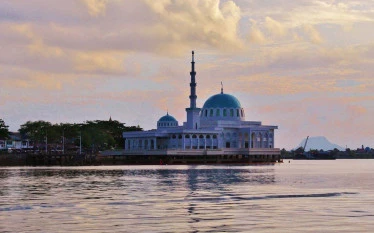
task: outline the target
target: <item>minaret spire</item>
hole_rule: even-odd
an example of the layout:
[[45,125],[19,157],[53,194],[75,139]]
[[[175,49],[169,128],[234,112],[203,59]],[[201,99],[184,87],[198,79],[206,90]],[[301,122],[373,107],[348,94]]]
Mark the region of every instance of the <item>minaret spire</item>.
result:
[[190,101],[190,108],[194,109],[195,107],[196,109],[196,98],[197,100],[196,91],[196,83],[195,78],[196,74],[195,69],[194,52],[195,51],[192,51],[192,55],[191,70],[190,74],[191,78],[190,87],[190,97],[189,95]]
[[194,51],[192,51],[191,71],[190,74],[191,79],[190,84],[190,93],[189,97],[190,101],[190,105],[189,108],[186,108],[187,116],[186,128],[189,129],[199,129],[200,125],[200,113],[201,109],[196,107],[196,101],[197,97],[196,92],[196,86],[197,86],[195,78],[196,74],[195,67],[194,55]]
[[223,94],[223,84],[221,80],[221,94]]

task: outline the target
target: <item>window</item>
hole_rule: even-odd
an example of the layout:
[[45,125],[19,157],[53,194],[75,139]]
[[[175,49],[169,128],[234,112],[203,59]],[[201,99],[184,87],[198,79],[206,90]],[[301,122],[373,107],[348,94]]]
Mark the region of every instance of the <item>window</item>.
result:
[[237,111],[237,117],[240,117],[239,110],[238,108]]
[[213,115],[213,109],[210,109],[210,113],[209,116],[212,117]]
[[227,115],[227,109],[224,109],[223,112],[223,116],[226,117]]
[[216,116],[220,116],[220,109],[216,109]]
[[205,117],[207,117],[207,110],[205,110]]
[[234,115],[234,110],[232,109],[230,109],[230,116],[233,117]]

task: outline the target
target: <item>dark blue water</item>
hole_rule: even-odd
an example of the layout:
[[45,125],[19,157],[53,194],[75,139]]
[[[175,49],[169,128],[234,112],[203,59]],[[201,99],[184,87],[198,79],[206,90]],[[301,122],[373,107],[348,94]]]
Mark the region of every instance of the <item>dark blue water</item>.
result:
[[374,160],[337,160],[335,161],[293,161],[271,166],[140,166],[76,167],[0,168],[0,232],[250,232],[374,232]]

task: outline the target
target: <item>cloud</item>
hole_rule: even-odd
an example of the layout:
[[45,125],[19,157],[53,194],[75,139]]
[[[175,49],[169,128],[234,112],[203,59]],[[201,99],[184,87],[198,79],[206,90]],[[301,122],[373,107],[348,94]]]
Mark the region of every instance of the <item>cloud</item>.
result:
[[81,0],[85,5],[87,8],[90,15],[93,16],[105,15],[106,9],[107,3],[108,5],[108,0]]
[[34,33],[31,25],[27,24],[15,24],[17,25],[13,25],[13,29],[20,34],[26,37],[31,41],[29,45],[27,46],[29,50],[29,52],[47,57],[58,57],[63,55],[63,51],[61,48],[53,46],[49,46],[45,44],[42,38]]
[[92,72],[96,71],[111,72],[124,72],[124,66],[123,62],[124,58],[124,53],[120,52],[115,52],[107,51],[109,52],[101,51],[99,52],[76,52],[74,55],[74,68],[78,71],[83,71]]
[[250,42],[255,43],[257,43],[262,44],[267,42],[267,41],[264,35],[260,29],[258,28],[257,23],[256,21],[252,20],[251,21],[251,26],[250,31],[248,37]]
[[270,17],[266,17],[265,20],[265,26],[272,35],[277,37],[281,37],[285,36],[287,30],[285,26],[282,25],[282,24],[275,20]]
[[200,44],[219,49],[223,51],[237,51],[243,47],[243,43],[238,34],[238,24],[241,17],[241,13],[240,9],[233,1],[229,1],[221,3],[219,0],[198,0],[186,2],[182,0],[170,1],[156,1],[146,0],[147,5],[159,16],[159,22],[153,28],[152,33],[154,38],[162,39],[166,42],[162,44],[162,50],[176,51],[180,45],[181,49],[180,52],[185,51],[183,48],[187,45]]
[[312,43],[319,44],[323,42],[323,40],[319,32],[311,25],[304,25],[303,28],[304,31],[309,38]]

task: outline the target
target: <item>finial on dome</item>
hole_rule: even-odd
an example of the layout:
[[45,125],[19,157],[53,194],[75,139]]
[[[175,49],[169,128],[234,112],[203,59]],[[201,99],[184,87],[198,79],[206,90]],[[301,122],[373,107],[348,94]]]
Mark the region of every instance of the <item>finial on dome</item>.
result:
[[221,94],[223,94],[223,84],[221,80]]
[[194,62],[194,51],[192,51],[192,62]]
[[167,111],[167,117],[169,115],[168,112],[168,108]]

